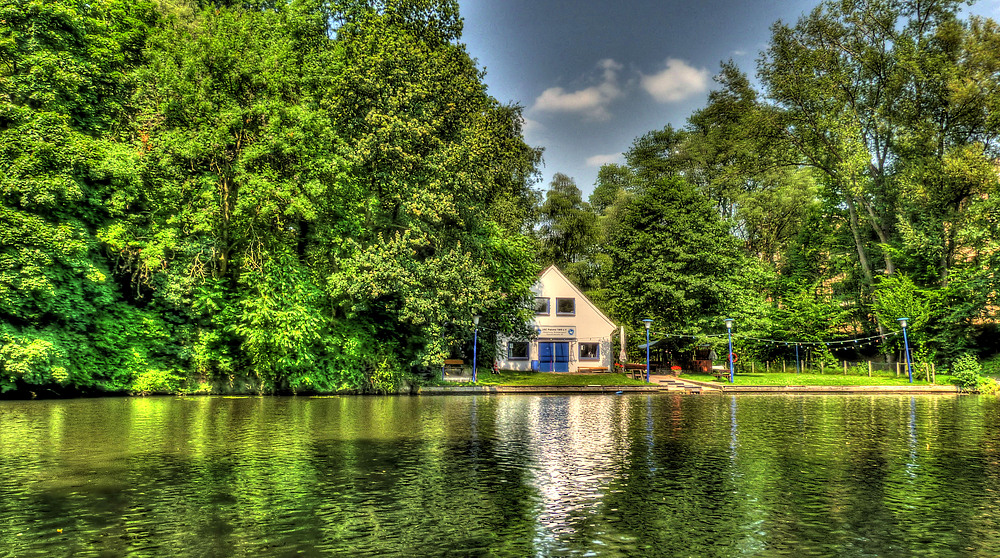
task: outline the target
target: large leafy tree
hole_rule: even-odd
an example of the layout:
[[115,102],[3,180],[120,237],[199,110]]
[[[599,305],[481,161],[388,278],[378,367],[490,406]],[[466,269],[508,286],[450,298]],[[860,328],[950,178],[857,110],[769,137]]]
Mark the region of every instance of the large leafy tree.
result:
[[[807,165],[819,171],[828,218],[844,223],[835,230],[847,233],[841,246],[853,252],[853,264],[842,268],[860,286],[851,297],[859,301],[857,319],[867,323],[874,289],[881,277],[903,272],[928,288],[952,290],[952,278],[984,284],[991,281],[981,262],[989,258],[993,248],[968,242],[990,226],[981,216],[998,183],[991,159],[996,156],[999,128],[995,117],[997,82],[995,77],[997,28],[994,22],[974,18],[964,23],[957,18],[962,1],[934,2],[868,0],[848,2],[825,2],[794,25],[775,24],[772,39],[759,67],[768,98],[777,110],[781,140],[795,148],[788,152],[792,162]],[[967,323],[984,315],[987,305],[967,304],[961,320]],[[965,335],[950,338],[952,346]],[[884,318],[876,323],[885,332]]]
[[[523,235],[534,199],[530,186],[540,154],[522,142],[520,108],[501,105],[486,93],[481,73],[458,40],[457,1],[415,1],[350,3],[338,32],[338,55],[343,68],[334,81],[332,112],[338,132],[353,148],[346,154],[362,205],[356,217],[360,231],[349,241],[346,256],[332,263],[327,288],[329,296],[340,303],[345,318],[370,324],[377,337],[398,344],[401,366],[435,366],[451,352],[460,351],[472,329],[472,315],[480,314],[491,329],[508,331],[522,324],[530,287],[536,276],[532,243]],[[426,23],[414,25],[415,16]]]
[[539,208],[539,239],[541,244],[539,258],[543,265],[556,265],[565,271],[572,280],[583,288],[588,288],[586,269],[590,266],[598,234],[597,216],[589,204],[583,200],[581,191],[571,178],[561,173],[555,173],[544,201]]
[[101,231],[101,237],[119,256],[119,270],[129,276],[138,291],[138,301],[148,300],[176,324],[174,342],[189,347],[187,366],[205,378],[239,380],[260,388],[310,386],[320,337],[325,331],[317,275],[309,273],[310,240],[316,235],[350,233],[339,218],[351,202],[350,182],[338,180],[343,168],[341,149],[324,105],[323,84],[336,69],[326,33],[328,14],[317,5],[299,3],[269,10],[211,8],[175,16],[152,37],[149,64],[137,72],[141,85],[136,97],[138,113],[133,140],[143,180],[133,188],[116,192],[111,205],[116,219]]
[[523,143],[519,107],[502,105],[486,94],[481,72],[459,42],[461,27],[456,2],[431,0],[246,2],[206,5],[180,0],[152,5],[109,2],[4,5],[1,74],[0,157],[4,164],[0,267],[0,366],[4,390],[18,381],[152,391],[204,382],[228,389],[394,389],[406,373],[433,365],[467,343],[473,314],[483,314],[486,330],[509,331],[521,327],[536,269],[530,232],[538,151]]
[[737,278],[744,266],[737,243],[707,198],[682,177],[668,177],[647,184],[641,193],[624,202],[619,215],[621,222],[608,239],[607,249],[611,257],[611,270],[607,281],[616,314],[629,323],[636,323],[646,317],[652,317],[673,332],[692,334],[718,330],[720,316],[734,312]]
[[79,387],[124,388],[145,357],[141,339],[157,326],[144,322],[119,299],[107,262],[94,234],[108,217],[104,201],[114,189],[129,181],[128,153],[113,140],[126,118],[134,83],[128,76],[141,61],[146,31],[155,18],[151,3],[108,1],[96,2],[5,2],[0,5],[0,160],[0,368],[0,391],[24,384],[69,384]]
[[[995,39],[996,25],[974,19],[969,27],[956,20],[960,1],[934,3],[869,1],[846,3],[825,3],[793,27],[778,24],[760,70],[770,96],[784,111],[787,137],[796,147],[804,162],[824,172],[830,190],[849,208],[859,263],[869,284],[874,270],[869,254],[874,248],[866,241],[869,230],[881,245],[882,270],[891,275],[896,270],[890,245],[899,245],[898,226],[907,226],[906,212],[923,204],[957,207],[985,177],[976,170],[981,160],[995,149],[996,135],[990,100],[996,86],[984,70],[996,61],[982,49]],[[929,197],[923,203],[913,193]]]

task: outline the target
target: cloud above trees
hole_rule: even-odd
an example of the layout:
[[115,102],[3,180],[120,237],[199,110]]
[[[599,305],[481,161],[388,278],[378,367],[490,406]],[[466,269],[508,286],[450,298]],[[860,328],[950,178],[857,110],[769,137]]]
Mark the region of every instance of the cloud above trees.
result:
[[612,103],[625,95],[629,89],[634,89],[636,83],[659,103],[671,103],[685,100],[707,91],[711,77],[709,69],[693,67],[681,59],[667,58],[663,69],[653,74],[638,73],[638,81],[634,78],[622,82],[621,76],[624,66],[610,58],[597,62],[597,68],[600,72],[599,84],[571,91],[559,86],[547,88],[536,98],[531,111],[555,113],[570,113],[580,115],[589,120],[602,122],[610,120],[612,116],[609,108]]
[[681,59],[670,58],[666,60],[664,69],[652,75],[643,74],[640,80],[640,86],[658,102],[663,103],[671,103],[685,100],[708,90],[711,75],[708,69],[692,67]]
[[532,108],[534,110],[548,112],[563,112],[580,114],[592,120],[605,121],[611,117],[608,107],[610,103],[621,96],[623,92],[617,76],[624,66],[609,58],[601,60],[598,64],[598,68],[602,71],[601,83],[582,89],[574,91],[567,91],[561,87],[554,87],[546,89],[536,100]]
[[619,152],[620,153],[604,154],[599,154],[587,158],[585,162],[588,167],[600,167],[606,164],[619,163],[623,162],[623,154]]

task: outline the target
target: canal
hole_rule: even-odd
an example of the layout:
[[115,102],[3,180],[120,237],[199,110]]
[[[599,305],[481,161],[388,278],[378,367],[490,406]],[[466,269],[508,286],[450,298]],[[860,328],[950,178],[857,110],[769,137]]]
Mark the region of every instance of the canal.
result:
[[1000,551],[1000,405],[994,396],[695,396],[645,395],[196,398],[125,398],[0,402],[0,556],[700,556],[996,556]]

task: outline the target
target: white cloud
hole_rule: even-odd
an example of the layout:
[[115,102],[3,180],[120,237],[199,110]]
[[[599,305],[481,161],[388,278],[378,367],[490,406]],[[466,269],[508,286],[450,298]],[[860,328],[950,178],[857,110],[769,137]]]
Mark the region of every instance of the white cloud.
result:
[[602,154],[591,156],[586,159],[586,165],[589,167],[599,167],[606,164],[621,163],[623,158],[623,153],[615,153],[613,154]]
[[544,126],[539,122],[535,120],[522,116],[522,132],[525,134],[529,134],[535,132],[539,132],[544,130]]
[[745,50],[740,49],[732,51],[732,55],[741,57],[746,55],[747,51]]
[[568,92],[561,87],[553,87],[545,90],[536,100],[532,108],[534,110],[549,112],[563,112],[580,113],[594,120],[606,120],[611,117],[606,107],[615,99],[622,95],[622,91],[618,84],[618,72],[622,69],[622,65],[610,59],[603,59],[597,65],[602,71],[602,80],[600,84],[575,91]]
[[706,68],[698,69],[693,67],[681,60],[671,58],[666,61],[666,68],[658,73],[651,75],[642,74],[641,85],[657,102],[666,103],[681,101],[708,90],[710,74]]

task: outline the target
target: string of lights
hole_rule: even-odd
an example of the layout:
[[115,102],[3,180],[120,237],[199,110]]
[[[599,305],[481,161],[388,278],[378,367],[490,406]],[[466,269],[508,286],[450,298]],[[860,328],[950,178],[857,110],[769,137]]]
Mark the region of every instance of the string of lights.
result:
[[[752,341],[773,346],[784,346],[793,347],[797,345],[801,347],[824,346],[834,349],[841,349],[865,347],[876,344],[901,335],[900,331],[844,340],[826,341],[792,341],[763,338],[734,334],[733,339]],[[654,334],[664,338],[705,339],[725,339],[727,334],[714,334],[690,335],[661,332],[654,332]]]

